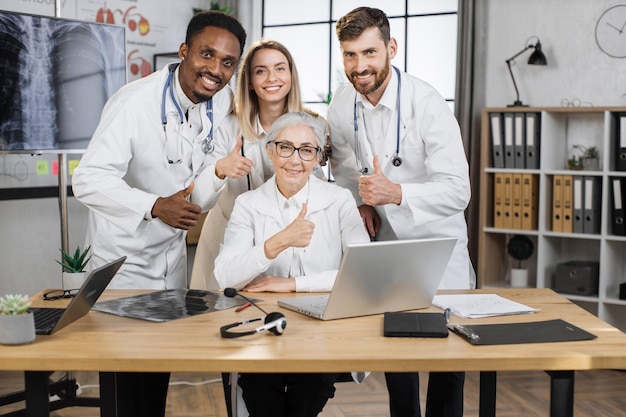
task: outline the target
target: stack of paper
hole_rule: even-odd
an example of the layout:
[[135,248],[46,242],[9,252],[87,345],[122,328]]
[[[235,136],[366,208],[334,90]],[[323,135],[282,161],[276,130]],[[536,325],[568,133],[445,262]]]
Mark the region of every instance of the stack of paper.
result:
[[449,295],[436,295],[433,300],[432,304],[444,310],[449,308],[452,314],[466,318],[477,318],[503,315],[524,314],[536,312],[538,310],[494,294],[453,294]]

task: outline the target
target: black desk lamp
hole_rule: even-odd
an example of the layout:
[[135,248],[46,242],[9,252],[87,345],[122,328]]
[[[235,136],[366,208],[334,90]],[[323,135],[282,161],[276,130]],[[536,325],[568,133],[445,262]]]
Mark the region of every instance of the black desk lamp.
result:
[[533,65],[547,65],[547,60],[542,50],[541,44],[539,38],[536,38],[537,40],[535,44],[529,44],[522,50],[510,58],[506,60],[506,63],[513,82],[514,87],[516,92],[517,98],[513,104],[507,105],[510,107],[527,106],[520,101],[519,93],[518,89],[511,67],[511,62],[517,57],[529,49],[534,49],[533,53],[529,56],[528,64]]

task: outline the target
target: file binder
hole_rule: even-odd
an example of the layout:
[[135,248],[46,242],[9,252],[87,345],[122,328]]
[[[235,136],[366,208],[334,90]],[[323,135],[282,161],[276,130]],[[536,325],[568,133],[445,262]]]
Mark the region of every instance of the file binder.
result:
[[545,321],[502,324],[464,325],[448,325],[449,329],[460,336],[465,340],[474,345],[524,344],[529,343],[543,343],[576,341],[591,340],[596,338],[597,336],[567,322],[559,319]]
[[526,155],[524,147],[524,133],[524,126],[525,122],[524,113],[520,112],[518,113],[514,113],[514,167],[517,169],[522,169],[526,168],[525,157]]
[[526,155],[525,162],[527,169],[539,169],[540,165],[539,161],[540,135],[540,130],[541,122],[540,113],[532,113],[530,112],[525,114],[525,151]]
[[573,184],[572,186],[573,179],[573,175],[563,175],[562,190],[561,203],[562,201],[562,232],[569,233],[573,233],[573,209],[572,200]]
[[616,144],[616,170],[621,171],[626,171],[626,113],[620,113],[618,116],[618,120]]
[[584,217],[583,232],[586,234],[600,234],[600,204],[601,192],[600,185],[601,187],[600,177],[584,176],[584,204],[583,209]]
[[521,228],[525,230],[538,230],[538,176],[531,174],[522,174],[522,224]]
[[584,197],[583,176],[574,176],[573,179],[573,233],[584,233],[584,218],[583,207]]
[[504,155],[503,132],[503,122],[501,113],[490,113],[491,141],[492,150],[493,168],[504,168]]
[[556,232],[562,232],[563,228],[563,224],[562,217],[563,213],[562,210],[562,187],[563,175],[553,175],[552,210],[552,230]]
[[511,228],[516,229],[522,229],[522,174],[514,173],[516,174],[512,174],[512,198],[511,221]]
[[511,228],[513,223],[512,220],[512,194],[513,190],[512,181],[512,173],[504,173],[503,176],[504,180],[503,189],[504,194],[503,195],[503,228]]
[[504,174],[500,173],[496,173],[494,176],[494,228],[504,228]]
[[626,178],[611,178],[612,186],[612,234],[622,236],[626,235],[626,228],[624,222],[624,202],[625,204],[624,195]]
[[513,113],[504,113],[504,168],[515,168],[515,159],[514,155],[515,151],[514,146],[514,117]]

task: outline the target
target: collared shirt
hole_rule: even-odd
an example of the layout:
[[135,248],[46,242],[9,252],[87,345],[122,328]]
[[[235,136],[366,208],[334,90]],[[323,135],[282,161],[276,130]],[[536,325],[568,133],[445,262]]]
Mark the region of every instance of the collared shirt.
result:
[[386,140],[394,142],[394,150],[397,137],[397,111],[396,107],[398,78],[396,73],[392,70],[392,77],[380,100],[375,107],[361,94],[357,94],[357,111],[362,111],[363,122],[367,139],[374,153],[384,152]]
[[[303,204],[307,203],[309,190],[309,182],[307,182],[304,187],[293,196],[288,199],[280,192],[276,185],[276,192],[277,202],[279,209],[282,208],[281,212],[285,226],[285,227],[292,223],[301,212]],[[291,247],[286,250],[286,252],[291,253],[291,263],[288,277],[293,278],[306,275],[300,256],[306,249],[301,248]]]

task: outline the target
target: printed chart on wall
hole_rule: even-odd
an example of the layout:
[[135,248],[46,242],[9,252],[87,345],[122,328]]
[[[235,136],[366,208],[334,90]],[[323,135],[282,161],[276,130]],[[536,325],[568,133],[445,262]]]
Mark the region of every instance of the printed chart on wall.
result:
[[157,49],[158,45],[167,44],[168,22],[169,13],[158,12],[169,7],[168,2],[162,2],[164,7],[155,7],[155,1],[123,0],[100,1],[80,2],[81,6],[76,11],[77,19],[92,20],[98,22],[124,26],[126,30],[127,77],[129,82],[143,77],[153,72],[153,54],[163,52]]

